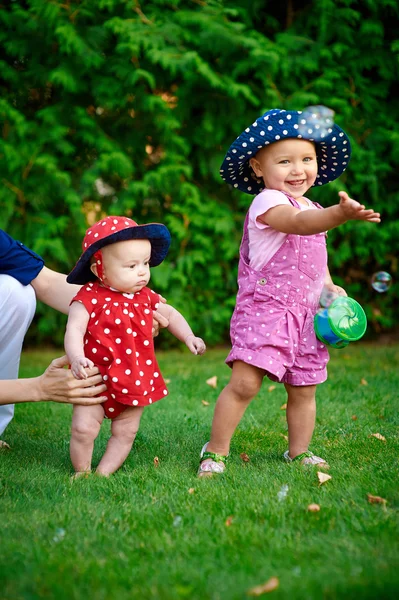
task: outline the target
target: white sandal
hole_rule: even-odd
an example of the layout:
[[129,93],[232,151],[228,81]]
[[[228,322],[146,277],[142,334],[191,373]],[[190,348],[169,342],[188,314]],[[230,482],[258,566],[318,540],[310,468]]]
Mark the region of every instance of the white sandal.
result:
[[200,454],[200,463],[197,474],[199,477],[204,476],[211,476],[216,473],[219,474],[223,473],[225,471],[225,467],[227,456],[222,455],[215,453],[207,451],[207,447],[209,443],[208,441],[203,447]]
[[308,451],[302,453],[298,455],[292,459],[289,455],[288,449],[284,454],[284,459],[288,462],[299,462],[303,465],[308,465],[319,466],[325,468],[329,468],[328,464],[325,460],[320,457],[314,455],[312,452]]

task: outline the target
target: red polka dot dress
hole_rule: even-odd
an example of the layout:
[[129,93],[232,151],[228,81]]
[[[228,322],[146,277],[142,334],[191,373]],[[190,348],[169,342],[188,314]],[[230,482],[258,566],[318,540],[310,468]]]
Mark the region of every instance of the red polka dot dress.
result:
[[159,305],[159,295],[146,287],[133,294],[125,294],[102,286],[97,282],[90,282],[82,287],[73,300],[82,303],[90,315],[84,342],[85,355],[98,367],[108,389],[103,393],[109,399],[103,403],[106,418],[114,418],[129,406],[147,406],[166,396],[168,392],[156,360],[152,334],[152,312]]

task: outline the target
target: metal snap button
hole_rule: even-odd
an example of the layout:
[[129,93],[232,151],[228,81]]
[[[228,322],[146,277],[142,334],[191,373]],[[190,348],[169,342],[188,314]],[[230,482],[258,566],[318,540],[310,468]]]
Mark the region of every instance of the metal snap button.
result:
[[259,285],[265,285],[267,283],[267,279],[266,278],[262,278],[258,281]]

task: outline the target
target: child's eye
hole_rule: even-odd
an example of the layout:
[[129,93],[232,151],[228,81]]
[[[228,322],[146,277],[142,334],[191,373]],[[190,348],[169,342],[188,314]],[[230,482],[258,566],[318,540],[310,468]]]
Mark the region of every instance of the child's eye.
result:
[[130,265],[129,267],[130,269],[134,269],[136,265]]
[[281,160],[280,163],[281,164],[287,164],[289,163],[288,159],[283,159],[285,160]]
[[305,162],[309,162],[313,160],[313,158],[311,157],[305,157],[304,160]]
[[147,266],[149,265],[149,260],[147,262],[146,260],[144,264],[146,265],[144,266]]

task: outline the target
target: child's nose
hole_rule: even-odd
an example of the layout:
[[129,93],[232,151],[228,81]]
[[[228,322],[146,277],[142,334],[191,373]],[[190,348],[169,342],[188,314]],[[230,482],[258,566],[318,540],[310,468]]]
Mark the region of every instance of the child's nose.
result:
[[298,173],[302,173],[303,171],[303,166],[302,162],[298,162],[300,163],[294,163],[292,169],[293,173],[297,174]]

